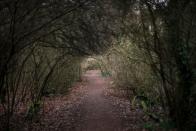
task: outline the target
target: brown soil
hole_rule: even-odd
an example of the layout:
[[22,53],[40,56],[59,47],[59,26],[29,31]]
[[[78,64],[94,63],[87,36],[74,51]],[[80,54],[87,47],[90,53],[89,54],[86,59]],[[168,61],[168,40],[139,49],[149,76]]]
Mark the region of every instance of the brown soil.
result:
[[86,75],[85,76],[88,82],[87,88],[88,88],[87,95],[84,100],[83,98],[83,103],[81,106],[81,113],[80,126],[76,128],[76,130],[81,131],[119,131],[123,129],[122,124],[123,121],[121,120],[120,115],[110,101],[110,100],[105,97],[104,94],[105,89],[108,85],[107,81],[106,81],[100,76],[100,72],[98,71],[88,71]]

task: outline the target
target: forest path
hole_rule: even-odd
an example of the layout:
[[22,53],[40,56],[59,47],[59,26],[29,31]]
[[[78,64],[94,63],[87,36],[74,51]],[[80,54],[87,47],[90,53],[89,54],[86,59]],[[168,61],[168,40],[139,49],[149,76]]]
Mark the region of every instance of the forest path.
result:
[[82,78],[82,82],[78,82],[74,87],[70,89],[69,93],[67,95],[50,97],[45,99],[44,109],[40,116],[41,118],[34,122],[29,124],[25,122],[21,122],[21,126],[17,126],[20,131],[22,126],[24,131],[143,131],[142,127],[143,121],[141,118],[143,117],[141,109],[136,108],[132,108],[130,101],[123,96],[118,95],[119,91],[118,89],[116,94],[115,89],[111,87],[111,79],[102,77],[100,70],[91,70],[86,72],[86,73]]
[[109,99],[105,96],[105,92],[106,88],[109,84],[107,80],[102,77],[100,71],[94,70],[90,70],[92,71],[87,71],[87,72],[84,77],[86,78],[88,84],[86,85],[87,87],[87,91],[86,96],[83,100],[82,104],[80,108],[81,113],[80,126],[76,128],[76,130],[81,131],[121,131],[123,127],[122,126],[122,120],[119,113]]

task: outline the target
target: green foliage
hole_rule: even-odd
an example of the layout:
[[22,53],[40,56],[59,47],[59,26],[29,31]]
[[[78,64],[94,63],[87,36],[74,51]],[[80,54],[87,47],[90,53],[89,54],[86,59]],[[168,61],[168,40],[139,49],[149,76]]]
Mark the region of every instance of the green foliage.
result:
[[88,70],[100,70],[101,68],[101,66],[99,62],[96,58],[93,58],[89,57],[91,58],[86,58],[82,63],[82,68],[83,72],[86,72]]
[[104,57],[102,57],[103,64],[104,66],[110,74],[113,79],[115,85],[118,87],[124,88],[124,89],[133,91],[134,95],[139,96],[145,96],[152,101],[156,103],[158,102],[158,98],[159,96],[157,87],[159,86],[160,82],[156,80],[155,75],[151,69],[150,65],[148,65],[148,60],[144,57],[144,52],[139,49],[137,45],[134,44],[129,42],[130,41],[125,38],[121,38],[120,42],[121,44],[114,45],[108,52]]
[[142,126],[149,131],[155,131],[155,127],[154,124],[150,123],[146,123]]
[[153,122],[148,122],[143,125],[143,127],[149,131],[155,131],[159,130],[164,131],[171,131],[175,130],[176,127],[173,122],[169,121],[163,121],[158,124],[152,123]]
[[[61,67],[62,66],[58,67],[57,65],[56,71],[52,74],[49,82],[48,83],[47,90],[46,88],[45,92],[47,95],[54,94],[66,94],[69,88],[73,86],[74,83],[80,80],[81,74],[81,64],[80,66],[81,59],[79,58],[68,58],[73,60],[69,60],[69,63],[63,63],[63,66]],[[62,64],[61,62],[60,65]]]
[[105,77],[110,77],[111,75],[112,74],[108,71],[101,71],[102,76]]
[[26,117],[28,120],[32,120],[36,117],[34,116],[37,116],[39,111],[40,111],[42,102],[40,101],[33,103],[30,104]]
[[170,120],[166,120],[168,121],[163,121],[159,124],[160,128],[161,128],[165,131],[171,131],[176,128],[175,123]]
[[100,67],[99,63],[95,62],[97,63],[92,63],[84,70],[95,70],[100,69]]

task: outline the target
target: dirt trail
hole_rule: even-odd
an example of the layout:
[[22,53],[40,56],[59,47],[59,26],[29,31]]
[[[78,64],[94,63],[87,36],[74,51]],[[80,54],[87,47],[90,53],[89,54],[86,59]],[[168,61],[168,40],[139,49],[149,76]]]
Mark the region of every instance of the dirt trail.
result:
[[[132,108],[129,100],[123,97],[119,97],[119,95],[114,95],[114,89],[110,88],[110,84],[111,80],[107,78],[103,78],[100,71],[96,70],[87,71],[83,78],[84,84],[82,88],[76,88],[74,92],[70,92],[71,98],[68,98],[72,104],[67,110],[67,104],[65,104],[65,107],[61,107],[62,111],[57,111],[63,119],[63,120],[57,122],[58,128],[54,128],[52,125],[53,129],[60,131],[145,131],[141,128],[144,120],[140,119],[143,117],[140,109]],[[71,114],[67,116],[65,110]],[[72,101],[74,97],[77,101]],[[75,97],[79,96],[78,99]],[[81,83],[78,84],[81,85]],[[48,117],[51,118],[51,116]]]
[[95,70],[91,70],[86,73],[83,77],[83,81],[78,83],[71,89],[67,95],[57,96],[45,98],[44,107],[42,112],[41,110],[39,117],[30,123],[23,118],[19,119],[21,117],[16,117],[17,119],[14,123],[16,131],[143,131],[142,126],[143,122],[142,117],[143,119],[142,111],[138,108],[132,108],[129,100],[119,95],[118,96],[119,90],[117,90],[117,94],[115,94],[114,89],[110,88],[110,84],[111,80],[108,78],[102,78],[100,71]]
[[104,96],[105,90],[105,89],[108,85],[108,82],[104,80],[101,76],[100,71],[92,70],[93,71],[88,71],[85,76],[85,77],[87,80],[87,92],[86,96],[83,100],[83,103],[80,108],[81,112],[80,126],[76,128],[76,130],[81,131],[121,131],[122,129],[122,120],[121,120],[119,112],[116,109],[112,104],[110,100],[106,98],[105,94]]

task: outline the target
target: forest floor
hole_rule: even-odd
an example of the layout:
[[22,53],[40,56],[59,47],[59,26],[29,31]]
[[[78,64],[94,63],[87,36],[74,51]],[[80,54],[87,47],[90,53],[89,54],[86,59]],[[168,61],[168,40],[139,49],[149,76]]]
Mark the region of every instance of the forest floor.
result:
[[62,96],[46,97],[44,101],[44,107],[37,118],[33,121],[29,122],[21,118],[16,116],[13,120],[13,124],[14,130],[27,131],[33,130],[34,131],[141,131],[145,130],[142,128],[146,119],[141,109],[137,108],[132,108],[129,100],[121,94],[115,93],[115,89],[110,86],[112,82],[110,78],[105,78],[101,76],[101,72],[97,70],[90,70],[83,76],[82,81],[77,83],[69,92],[67,96]]

